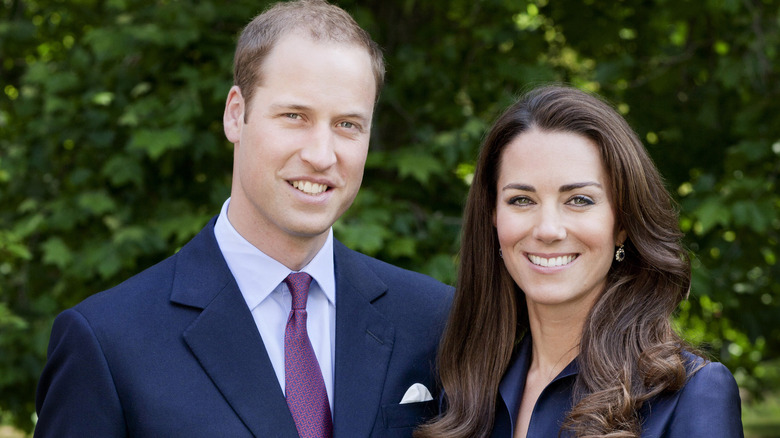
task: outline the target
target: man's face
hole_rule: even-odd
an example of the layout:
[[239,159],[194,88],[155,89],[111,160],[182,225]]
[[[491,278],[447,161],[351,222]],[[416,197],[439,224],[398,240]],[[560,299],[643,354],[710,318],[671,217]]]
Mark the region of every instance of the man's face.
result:
[[[376,87],[368,52],[358,46],[311,40],[304,36],[292,34],[282,38],[268,55],[262,66],[262,80],[252,99],[251,108],[247,108],[237,87],[231,89],[225,112],[225,132],[229,140],[235,144],[233,181],[229,218],[234,227],[249,241],[271,256],[274,252],[268,248],[287,248],[293,245],[321,244],[326,239],[328,230],[353,202],[361,183],[368,147]],[[244,114],[249,113],[244,124]]]

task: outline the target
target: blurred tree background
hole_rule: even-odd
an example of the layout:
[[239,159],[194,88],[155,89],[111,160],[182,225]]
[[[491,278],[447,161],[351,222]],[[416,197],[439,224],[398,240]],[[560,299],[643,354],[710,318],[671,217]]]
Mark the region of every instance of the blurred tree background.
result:
[[[597,92],[609,99],[637,130],[681,205],[681,223],[695,259],[694,287],[675,319],[684,335],[731,369],[743,390],[747,429],[770,434],[780,423],[780,268],[778,264],[780,231],[780,2],[771,0],[339,0],[386,50],[388,82],[378,106],[363,189],[348,214],[334,227],[338,238],[352,248],[453,283],[459,242],[460,216],[478,147],[486,128],[519,93],[533,85],[555,81]],[[232,53],[238,32],[268,2],[243,0],[0,0],[0,241],[0,422],[32,430],[36,381],[43,365],[51,323],[57,313],[170,255],[202,227],[229,194],[232,148],[222,133],[221,117],[231,80]]]

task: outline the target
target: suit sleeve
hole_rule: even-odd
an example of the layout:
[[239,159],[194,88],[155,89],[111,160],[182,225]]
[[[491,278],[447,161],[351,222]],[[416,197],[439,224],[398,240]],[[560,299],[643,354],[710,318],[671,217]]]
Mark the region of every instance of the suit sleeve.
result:
[[57,317],[54,323],[48,349],[48,359],[38,385],[36,399],[36,408],[38,419],[34,434],[35,438],[52,437],[123,437],[127,435],[122,409],[109,367],[98,339],[85,317],[76,310],[71,309],[64,312]]
[[673,437],[694,437],[698,436],[712,438],[740,438],[744,436],[741,419],[741,403],[737,385],[734,378],[725,366],[720,363],[709,363],[694,374],[682,389],[668,436]]

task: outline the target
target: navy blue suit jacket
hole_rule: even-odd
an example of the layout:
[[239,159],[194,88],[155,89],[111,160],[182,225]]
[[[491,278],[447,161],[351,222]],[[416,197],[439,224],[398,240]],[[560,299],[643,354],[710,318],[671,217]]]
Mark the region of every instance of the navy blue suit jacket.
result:
[[[212,223],[173,256],[109,290],[93,296],[58,316],[53,326],[46,365],[38,385],[36,437],[297,437],[297,431],[253,318],[216,242]],[[334,437],[409,437],[414,426],[436,412],[433,402],[399,405],[407,388],[418,382],[435,391],[434,357],[452,297],[452,288],[421,274],[406,271],[358,253],[334,241],[334,254],[337,304],[334,391]]]
[[[641,409],[642,438],[734,438],[743,437],[740,398],[735,380],[726,367],[719,363],[710,362],[694,373],[680,391],[661,395],[649,400]],[[572,388],[578,370],[576,358],[543,390],[534,407],[527,434],[527,438],[544,438],[557,437],[566,415],[572,408]],[[512,438],[515,422],[521,401],[531,356],[530,336],[525,336],[500,384],[492,438]],[[686,352],[685,356],[690,369],[703,363],[703,359]],[[562,437],[571,436],[561,432]]]

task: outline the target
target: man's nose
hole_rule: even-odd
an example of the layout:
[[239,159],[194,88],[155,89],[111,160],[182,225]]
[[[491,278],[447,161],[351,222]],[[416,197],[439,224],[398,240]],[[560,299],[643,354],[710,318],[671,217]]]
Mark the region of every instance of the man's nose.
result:
[[323,124],[312,129],[311,134],[306,140],[306,144],[302,148],[300,155],[302,160],[310,165],[317,171],[325,171],[337,162],[337,157],[335,152],[336,136],[331,127]]

